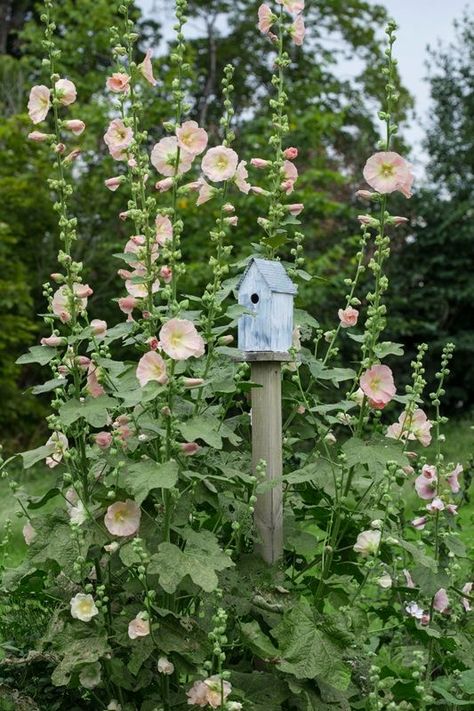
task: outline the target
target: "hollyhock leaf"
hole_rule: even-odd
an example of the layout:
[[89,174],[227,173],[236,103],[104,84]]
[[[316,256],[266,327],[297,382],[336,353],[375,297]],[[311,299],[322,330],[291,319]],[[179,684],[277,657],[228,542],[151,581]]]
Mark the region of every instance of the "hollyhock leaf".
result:
[[43,507],[48,501],[57,496],[61,493],[59,488],[52,488],[42,496],[36,497],[28,497],[28,509],[33,510],[39,509]]
[[[289,698],[294,699],[289,690],[286,681],[272,674],[264,672],[258,672],[247,673],[231,671],[231,681],[234,691],[237,689],[244,693],[246,699],[251,699],[252,705],[252,711],[273,711],[277,709],[281,709],[283,702]],[[310,707],[306,707],[309,711]]]
[[398,538],[397,544],[412,555],[413,559],[417,565],[427,568],[435,575],[438,571],[438,566],[436,560],[426,555],[422,549],[416,545]]
[[72,399],[64,403],[60,408],[59,413],[61,421],[64,425],[69,426],[79,419],[84,418],[92,427],[102,428],[107,424],[109,417],[108,410],[113,410],[117,405],[117,401],[113,398],[107,395],[103,395],[96,398],[89,398],[82,402],[76,399]]
[[374,440],[367,442],[354,437],[344,443],[342,448],[347,458],[347,465],[351,467],[359,464],[366,465],[370,473],[375,474],[383,472],[387,462],[391,460],[396,462],[401,467],[408,465],[408,459],[403,450],[403,444],[396,441],[387,441],[386,439],[378,441]]
[[179,468],[176,461],[171,460],[163,464],[154,461],[150,460],[143,460],[132,465],[129,468],[125,483],[125,487],[130,490],[138,504],[141,504],[152,490],[157,489],[168,489],[174,487],[177,481]]
[[404,352],[404,348],[403,344],[391,342],[387,341],[388,342],[382,342],[377,344],[374,349],[375,355],[381,360],[390,355],[399,356],[403,356]]
[[110,651],[105,633],[101,636],[96,634],[78,639],[73,639],[69,636],[66,644],[63,650],[64,654],[61,661],[54,670],[51,676],[51,680],[55,686],[67,686],[75,669],[86,664],[97,662],[106,654]]
[[441,572],[438,573],[423,565],[416,565],[411,572],[412,578],[418,588],[419,587],[422,593],[428,596],[432,596],[441,588],[448,588],[450,583],[448,574]]
[[47,365],[57,354],[57,349],[47,346],[34,346],[30,348],[28,353],[24,354],[17,359],[16,363],[20,365],[33,363],[37,363],[41,365]]
[[56,517],[51,513],[35,519],[35,528],[37,535],[30,547],[30,559],[37,569],[47,570],[52,567],[57,570],[61,570],[65,575],[70,576],[72,580],[76,580],[78,575],[74,570],[74,564],[78,555],[86,555],[93,538],[93,532],[84,527],[79,550],[71,531],[70,524],[63,519]]
[[294,321],[295,325],[302,326],[306,326],[311,327],[317,329],[320,325],[318,321],[312,316],[305,311],[301,309],[294,309]]
[[463,541],[457,536],[448,535],[443,539],[444,543],[450,552],[456,556],[461,558],[466,557],[466,547]]
[[149,658],[153,651],[154,647],[154,642],[150,635],[142,639],[140,639],[138,643],[133,645],[132,652],[127,667],[130,672],[135,676],[137,675],[145,661]]
[[222,449],[222,437],[220,432],[221,424],[217,418],[205,417],[201,416],[190,420],[180,425],[179,430],[186,441],[191,442],[201,439],[210,446],[216,449]]
[[474,669],[469,669],[462,672],[458,678],[459,685],[465,693],[474,695]]
[[319,676],[323,677],[326,683],[340,690],[344,690],[349,686],[351,675],[350,668],[343,662],[341,650],[325,633],[318,628],[314,615],[309,604],[305,599],[301,599],[294,607],[285,614],[283,619],[271,632],[278,642],[279,655],[283,660],[276,667],[282,671],[293,675],[299,679],[313,679]]
[[107,333],[105,339],[108,344],[120,338],[126,337],[131,331],[134,325],[130,322],[125,321],[125,322],[117,324],[117,325],[107,330]]
[[42,446],[35,449],[24,452],[19,455],[22,457],[23,462],[23,466],[26,470],[31,467],[38,462],[44,459],[55,451],[55,447],[54,443]]
[[444,677],[436,679],[432,682],[432,686],[433,690],[437,693],[446,701],[450,704],[454,706],[465,706],[472,705],[472,700],[462,700],[454,696],[446,687],[452,688],[453,685],[451,680]]
[[49,392],[55,389],[60,387],[64,387],[67,383],[66,379],[62,378],[57,378],[48,381],[40,385],[34,386],[31,390],[32,394],[36,395],[39,394]]
[[357,376],[354,370],[349,368],[326,368],[321,361],[309,358],[305,361],[308,363],[310,371],[314,378],[318,380],[331,380],[336,385],[340,382],[351,380]]
[[332,473],[331,463],[325,459],[319,458],[314,462],[294,471],[284,475],[282,479],[289,484],[293,485],[306,482],[310,482],[316,487],[321,489],[331,496],[335,494],[334,480]]
[[216,573],[229,567],[233,566],[233,561],[220,548],[216,538],[210,531],[204,530],[200,532],[189,531],[183,536],[188,540],[184,552],[172,543],[164,542],[158,548],[158,553],[152,556],[148,570],[150,574],[158,574],[160,584],[165,591],[171,594],[175,592],[178,586],[187,575],[191,576],[192,581],[206,592],[213,592],[218,587],[218,578]]
[[271,659],[279,657],[279,651],[274,645],[270,638],[265,635],[261,629],[257,621],[255,620],[247,623],[241,623],[240,628],[244,642],[251,651],[261,659]]

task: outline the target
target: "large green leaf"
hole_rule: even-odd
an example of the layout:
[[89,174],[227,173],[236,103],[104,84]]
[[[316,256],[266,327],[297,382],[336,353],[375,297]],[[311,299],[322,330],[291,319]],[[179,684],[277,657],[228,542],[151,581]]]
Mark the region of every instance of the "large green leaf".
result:
[[320,676],[330,685],[342,690],[348,687],[351,676],[350,667],[343,661],[341,650],[317,624],[309,603],[303,598],[287,613],[272,633],[277,640],[282,661],[277,665],[280,670],[293,675],[299,679],[313,679]]
[[23,466],[26,470],[31,467],[38,462],[45,459],[54,452],[55,448],[55,444],[53,443],[48,445],[44,445],[35,449],[24,452],[20,455],[23,461]]
[[194,441],[201,439],[207,444],[212,447],[218,449],[222,449],[222,436],[218,431],[221,423],[217,418],[211,417],[200,416],[183,423],[179,427],[180,431],[186,441]]
[[178,477],[178,464],[174,459],[162,464],[150,459],[145,459],[131,465],[128,470],[125,483],[126,488],[130,490],[139,505],[144,501],[151,490],[158,489],[167,489],[171,488],[176,484]]
[[87,398],[84,402],[74,399],[65,402],[61,407],[59,413],[61,421],[64,425],[69,426],[81,418],[84,418],[91,426],[99,428],[107,424],[109,417],[109,410],[113,410],[117,404],[115,399],[107,395],[103,395],[96,398]]
[[342,449],[346,457],[347,465],[350,467],[357,465],[366,465],[370,473],[375,474],[383,472],[386,466],[388,461],[394,461],[401,467],[408,465],[408,460],[403,450],[403,445],[401,443],[384,438],[379,440],[366,441],[353,437],[344,443]]
[[249,647],[251,651],[262,659],[266,659],[270,660],[278,657],[279,652],[269,637],[264,634],[256,620],[246,623],[241,623],[241,634],[245,644]]
[[64,655],[61,661],[54,670],[51,677],[52,681],[55,686],[64,686],[68,684],[74,670],[86,664],[97,662],[109,651],[106,635],[100,636],[96,634],[79,639],[74,639],[71,632],[71,637],[64,649]]
[[435,574],[438,572],[438,566],[436,560],[426,555],[424,551],[424,547],[420,548],[420,547],[410,542],[401,539],[397,539],[397,544],[412,555],[413,559],[417,565],[428,569]]
[[29,349],[29,352],[19,357],[16,362],[18,364],[24,364],[37,363],[41,365],[47,365],[57,354],[57,350],[54,348],[46,346],[34,346]]
[[205,530],[200,532],[189,531],[186,535],[187,541],[185,549],[181,550],[178,546],[168,542],[161,543],[158,548],[158,552],[152,556],[149,568],[150,574],[159,574],[159,582],[163,589],[170,594],[175,592],[178,586],[188,574],[195,584],[202,588],[206,592],[212,592],[218,587],[218,578],[216,573],[233,565],[231,559],[221,549],[215,536],[209,531]]

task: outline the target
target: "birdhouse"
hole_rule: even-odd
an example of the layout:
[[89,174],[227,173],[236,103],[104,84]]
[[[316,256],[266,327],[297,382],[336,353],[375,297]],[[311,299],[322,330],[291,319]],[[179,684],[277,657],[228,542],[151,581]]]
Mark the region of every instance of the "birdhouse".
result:
[[239,319],[238,328],[238,345],[240,350],[248,352],[287,352],[292,344],[293,320],[293,303],[297,288],[290,278],[281,262],[252,257],[237,286],[238,290],[238,302],[253,314],[243,314]]

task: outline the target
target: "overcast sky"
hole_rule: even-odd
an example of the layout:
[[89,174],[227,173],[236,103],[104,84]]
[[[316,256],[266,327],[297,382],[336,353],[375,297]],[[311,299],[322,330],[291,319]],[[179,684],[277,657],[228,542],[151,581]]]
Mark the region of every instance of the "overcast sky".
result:
[[[427,56],[426,50],[428,43],[435,48],[439,39],[448,44],[454,37],[453,20],[461,17],[465,8],[474,12],[474,0],[373,0],[386,6],[391,16],[399,26],[396,54],[403,82],[415,98],[416,106],[416,115],[406,133],[409,142],[414,150],[412,156],[421,173],[423,163],[425,159],[421,147],[429,106],[429,84],[425,81],[426,71],[425,63]],[[162,20],[166,7],[171,7],[168,0],[138,0],[146,15],[147,14]],[[347,73],[348,67],[344,66],[343,71]]]

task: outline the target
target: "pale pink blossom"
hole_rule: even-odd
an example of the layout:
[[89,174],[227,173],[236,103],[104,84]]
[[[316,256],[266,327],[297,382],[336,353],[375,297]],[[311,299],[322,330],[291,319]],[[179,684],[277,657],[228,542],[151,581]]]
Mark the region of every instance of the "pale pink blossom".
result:
[[28,110],[29,116],[34,125],[40,123],[46,118],[51,105],[50,98],[51,93],[48,87],[41,85],[32,86],[29,97],[28,106]]
[[66,339],[62,337],[52,335],[48,337],[43,337],[40,342],[42,346],[56,347],[61,346],[66,344]]
[[284,158],[291,161],[297,158],[298,154],[298,149],[295,147],[289,147],[283,151],[283,154]]
[[405,217],[399,216],[394,216],[390,218],[390,223],[397,227],[403,224],[409,223],[409,219]]
[[252,158],[250,162],[250,163],[254,168],[259,169],[264,169],[268,168],[271,164],[271,161],[259,158]]
[[183,383],[184,387],[189,388],[193,388],[201,386],[204,382],[205,381],[201,378],[196,378],[184,377],[183,379]]
[[437,474],[436,467],[429,465],[424,465],[420,474],[415,481],[415,489],[419,497],[426,500],[429,500],[434,498],[436,494],[437,484]]
[[238,225],[238,216],[234,215],[234,216],[224,218],[224,221],[227,225],[232,226],[234,227]]
[[261,4],[258,10],[258,28],[262,34],[268,34],[275,20],[275,17],[272,12],[270,8],[267,4]]
[[190,320],[174,318],[162,325],[159,335],[160,342],[165,353],[174,360],[185,360],[191,357],[199,357],[203,355],[205,351],[204,341],[197,331],[194,325]]
[[203,681],[196,681],[191,688],[186,693],[188,700],[188,705],[201,706],[201,707],[208,706],[215,709],[221,707],[222,703],[222,695],[225,703],[232,690],[231,684],[227,681],[221,679],[219,675],[214,675]]
[[286,205],[286,208],[293,217],[297,217],[304,209],[304,204],[300,203],[293,203],[295,204],[290,204]]
[[93,319],[90,323],[90,327],[94,335],[99,336],[105,336],[107,332],[107,323],[105,320],[97,319]]
[[208,184],[202,177],[199,181],[199,192],[197,200],[195,205],[199,206],[205,203],[214,197],[216,193],[216,189]]
[[99,614],[99,610],[95,604],[94,598],[89,594],[77,593],[70,601],[71,616],[76,619],[86,622],[90,622],[93,617]]
[[170,218],[166,216],[158,214],[155,220],[156,236],[156,240],[159,245],[162,246],[168,241],[172,239],[173,235],[173,227]]
[[84,371],[88,369],[91,363],[91,359],[90,358],[86,356],[81,355],[76,357],[75,361],[76,365]]
[[463,472],[463,467],[461,464],[457,464],[454,470],[453,470],[446,475],[446,480],[453,494],[454,493],[459,493],[460,489],[460,485],[458,479],[459,475]]
[[236,172],[238,163],[238,155],[233,149],[223,146],[217,146],[208,150],[202,161],[201,166],[203,172],[212,182],[220,182],[233,178]]
[[290,33],[292,37],[294,44],[300,47],[303,43],[305,35],[305,26],[304,21],[302,15],[298,15],[290,29]]
[[446,612],[449,607],[449,599],[445,588],[440,588],[435,594],[433,600],[433,609],[441,613]]
[[68,439],[64,434],[56,430],[49,438],[46,443],[46,446],[50,445],[54,445],[54,451],[50,455],[46,457],[45,463],[50,468],[56,467],[62,460],[65,452],[68,448]]
[[304,0],[276,0],[279,4],[283,5],[288,12],[295,15],[300,13],[304,10],[305,4]]
[[294,186],[298,177],[298,171],[294,163],[286,159],[283,164],[282,171],[283,182],[281,184],[281,189],[288,195],[292,193],[294,189]]
[[358,215],[358,217],[357,218],[361,225],[377,228],[380,225],[379,220],[369,215],[365,214],[363,215]]
[[[179,149],[177,137],[172,136],[163,138],[157,143],[153,147],[150,160],[155,169],[163,176],[170,177],[177,175],[181,175],[189,171],[192,166],[194,155],[187,150]],[[179,164],[177,167],[178,155],[179,150]]]
[[163,265],[160,269],[160,273],[159,273],[162,280],[167,284],[171,282],[173,274],[172,270],[169,266]]
[[365,200],[371,200],[376,193],[373,192],[368,190],[358,190],[355,192],[355,196]]
[[406,587],[410,588],[414,588],[415,584],[410,573],[407,569],[403,569],[403,573],[405,578],[406,583]]
[[199,155],[206,149],[208,141],[208,135],[205,129],[199,127],[198,122],[190,120],[183,123],[180,127],[176,129],[176,134],[179,147],[184,150],[195,156]]
[[107,449],[112,445],[113,437],[111,433],[106,431],[102,431],[94,435],[94,440],[98,447],[103,450]]
[[115,93],[128,93],[130,90],[130,77],[128,74],[121,72],[114,72],[111,76],[107,78],[106,85],[109,90]]
[[234,178],[234,182],[238,189],[245,194],[249,193],[251,187],[250,183],[246,180],[248,177],[248,172],[246,167],[247,163],[246,161],[240,161],[237,167]]
[[132,143],[134,138],[132,128],[125,126],[124,122],[120,119],[113,119],[110,123],[104,136],[104,140],[112,156],[116,160],[120,160],[126,158],[125,153]]
[[37,535],[37,533],[29,520],[23,527],[22,531],[23,535],[26,545],[30,546],[35,539]]
[[371,156],[366,163],[363,173],[365,179],[373,189],[382,194],[391,193],[395,191],[400,191],[407,198],[411,197],[411,189],[414,178],[411,164],[398,154],[394,152],[378,152]]
[[76,88],[73,82],[67,79],[59,79],[55,84],[55,94],[57,98],[62,105],[67,106],[75,102],[77,94]]
[[427,524],[428,520],[427,516],[419,516],[421,517],[417,517],[411,521],[411,525],[418,530],[423,530]]
[[63,125],[66,129],[70,131],[75,135],[79,136],[85,131],[86,125],[83,120],[75,119],[71,119],[73,120],[68,120],[63,123]]
[[33,141],[36,142],[43,142],[47,141],[50,137],[50,135],[39,131],[34,131],[28,134],[28,139]]
[[[143,279],[146,275],[145,269],[139,267],[132,272],[131,277],[125,281],[125,287],[129,295],[138,299],[143,299],[147,297],[149,292],[148,289],[147,284],[142,281],[134,281],[137,279]],[[160,288],[159,280],[155,280],[151,286],[152,293],[157,293]]]
[[224,212],[228,213],[232,213],[235,212],[235,206],[230,203],[225,203],[222,208]]
[[135,618],[130,621],[128,627],[128,635],[130,639],[134,640],[138,638],[148,636],[150,633],[150,623],[144,612],[138,614]]
[[161,384],[165,384],[168,380],[166,364],[162,356],[155,351],[149,351],[140,358],[136,371],[136,376],[141,386],[144,387],[149,381],[156,381]]
[[94,362],[90,362],[88,369],[87,378],[87,392],[94,398],[99,397],[105,393],[105,391],[103,387],[100,383],[98,379],[98,374],[100,373],[100,369],[98,367]]
[[198,452],[199,452],[201,448],[200,445],[195,442],[186,442],[184,443],[180,443],[180,448],[182,452],[185,456],[192,456]]
[[112,424],[113,429],[117,432],[119,437],[122,442],[124,442],[132,436],[133,432],[130,426],[130,418],[126,415],[120,415]]
[[[143,276],[146,272],[145,266],[146,258],[146,239],[144,235],[133,235],[127,242],[124,249],[124,254],[137,254],[137,260],[131,261],[128,264],[136,270],[133,272],[129,272],[125,275],[128,280],[132,279],[135,276]],[[153,264],[156,261],[159,255],[158,242],[151,243],[150,258]],[[133,296],[139,296],[139,294],[135,294],[131,292]],[[139,272],[135,271],[137,270],[142,270]]]
[[153,75],[153,69],[151,60],[152,56],[152,50],[148,49],[146,53],[143,61],[138,67],[143,76],[152,86],[156,86],[157,82]]
[[113,192],[117,190],[124,181],[126,180],[125,176],[116,176],[109,178],[104,181],[104,185],[111,191]]
[[406,440],[417,440],[425,447],[430,444],[432,438],[430,432],[432,426],[432,422],[428,420],[424,411],[418,408],[411,416],[404,412],[400,415],[397,423],[394,423],[388,427],[386,436],[390,438]]
[[166,675],[173,675],[175,667],[172,662],[165,657],[159,657],[157,664],[157,669],[159,673]]
[[391,369],[385,365],[374,365],[361,376],[360,383],[360,387],[369,400],[371,407],[378,409],[383,409],[389,403],[396,393],[396,390]]
[[207,699],[207,695],[208,689],[203,681],[196,681],[190,689],[186,693],[188,700],[188,705],[204,707],[208,705]]
[[443,501],[439,496],[435,496],[431,502],[426,505],[426,508],[430,513],[434,513],[445,510],[445,504]]
[[[468,582],[462,587],[462,592],[466,594],[467,595],[471,596],[474,583],[472,582]],[[461,601],[464,608],[466,612],[470,611],[471,609],[470,599],[463,597]]]
[[158,338],[155,336],[151,337],[147,340],[148,347],[149,345],[150,350],[157,350],[160,346]]
[[349,328],[355,326],[357,322],[359,314],[359,311],[349,306],[348,308],[338,310],[338,315],[340,322],[342,328]]
[[165,192],[171,189],[173,185],[174,182],[172,177],[168,177],[170,178],[165,178],[155,183],[155,189],[159,191],[160,192]]
[[353,550],[363,556],[367,556],[372,554],[376,554],[380,545],[381,535],[380,530],[367,530],[362,532],[357,536],[357,540],[353,547]]
[[132,536],[138,531],[140,523],[141,513],[140,507],[132,500],[127,499],[125,502],[116,502],[108,507],[107,512],[104,518],[104,522],[105,526],[110,533],[115,536]]
[[415,602],[410,602],[405,608],[409,615],[415,618],[415,619],[422,620],[422,619],[424,615],[424,610]]
[[458,515],[458,506],[454,504],[450,503],[451,504],[447,504],[445,508],[448,513],[452,515]]
[[128,316],[128,321],[133,320],[132,315],[133,310],[137,307],[138,302],[137,299],[131,296],[127,296],[118,299],[118,303],[120,310]]
[[68,164],[73,162],[80,156],[81,152],[80,148],[75,148],[72,150],[64,157],[63,162],[64,164]]

